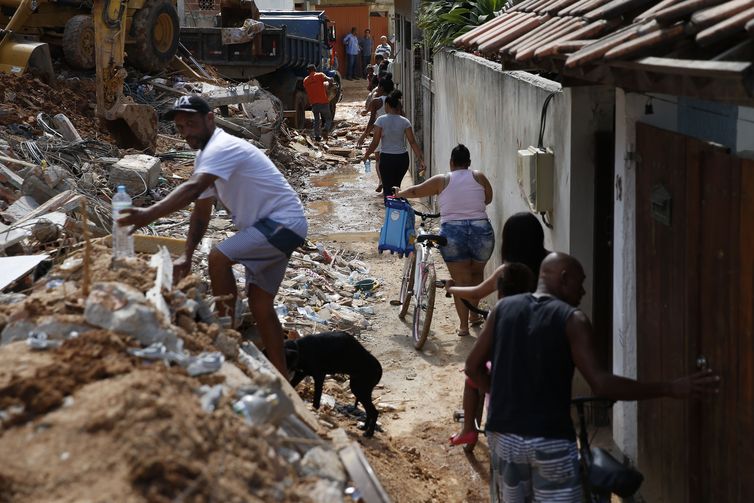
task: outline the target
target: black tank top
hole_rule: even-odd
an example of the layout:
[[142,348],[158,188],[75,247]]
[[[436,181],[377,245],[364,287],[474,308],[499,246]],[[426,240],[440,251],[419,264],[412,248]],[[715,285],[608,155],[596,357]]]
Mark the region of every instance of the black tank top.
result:
[[486,430],[491,431],[537,437],[575,439],[575,433],[570,414],[571,386],[574,370],[574,366],[565,329],[566,322],[576,309],[561,300],[548,296],[538,298],[529,293],[505,298],[496,307],[493,347],[490,402]]

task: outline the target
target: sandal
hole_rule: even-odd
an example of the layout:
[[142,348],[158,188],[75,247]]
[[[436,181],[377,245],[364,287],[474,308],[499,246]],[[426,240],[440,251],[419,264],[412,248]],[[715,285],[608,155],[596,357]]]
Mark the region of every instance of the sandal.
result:
[[452,435],[449,439],[450,445],[454,446],[470,444],[476,444],[478,440],[478,432],[474,431],[470,431],[464,434],[459,433]]
[[460,337],[463,337],[470,336],[470,332],[467,330],[456,329],[456,335]]
[[375,190],[375,192],[381,192],[383,189],[383,185],[381,184],[379,184]]
[[473,327],[480,326],[484,323],[484,319],[481,315],[477,314],[475,315],[470,315],[469,318],[469,325]]

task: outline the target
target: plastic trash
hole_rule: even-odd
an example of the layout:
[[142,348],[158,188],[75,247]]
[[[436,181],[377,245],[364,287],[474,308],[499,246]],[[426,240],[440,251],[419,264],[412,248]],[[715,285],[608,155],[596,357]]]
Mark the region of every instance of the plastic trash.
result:
[[128,353],[134,356],[151,360],[167,360],[167,348],[163,343],[159,342],[150,345],[145,348],[132,348],[128,349]]
[[65,279],[56,278],[48,281],[45,286],[49,289],[53,289],[57,288],[61,286],[65,283]]
[[289,311],[288,307],[284,304],[280,304],[274,307],[276,313],[277,313],[278,317],[285,317],[289,312]]
[[371,160],[368,159],[364,161],[364,169],[365,173],[370,173],[371,171]]
[[48,338],[48,334],[44,332],[30,332],[26,340],[27,344],[31,349],[36,350],[42,350],[61,347],[62,342],[58,340],[53,340]]
[[210,413],[215,410],[223,393],[223,385],[217,385],[213,386],[203,385],[200,389],[201,395],[200,400],[201,406],[203,410]]
[[113,220],[112,235],[112,252],[114,258],[134,257],[134,247],[133,236],[129,234],[132,226],[124,226],[118,225],[117,221],[122,215],[123,210],[132,208],[132,199],[126,191],[125,185],[118,185],[116,194],[112,197],[112,216]]
[[321,242],[317,242],[316,245],[317,249],[327,265],[331,263],[333,259],[332,257]]
[[265,395],[258,391],[253,394],[247,394],[233,404],[233,410],[238,414],[244,417],[248,423],[255,425],[259,425],[267,423],[279,401],[277,394],[273,393]]
[[206,352],[200,354],[195,357],[191,358],[189,365],[188,363],[187,372],[191,377],[215,372],[220,369],[224,360],[224,356],[219,352]]

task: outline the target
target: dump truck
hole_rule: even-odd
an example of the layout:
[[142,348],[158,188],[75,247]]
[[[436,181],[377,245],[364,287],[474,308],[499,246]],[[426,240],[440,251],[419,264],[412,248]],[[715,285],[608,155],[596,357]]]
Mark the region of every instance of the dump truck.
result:
[[336,105],[341,95],[339,73],[332,68],[332,46],[335,40],[335,28],[321,11],[260,11],[250,2],[240,2],[234,7],[232,2],[227,0],[222,3],[216,27],[181,27],[181,42],[191,53],[195,59],[211,66],[223,77],[230,80],[245,81],[256,79],[262,87],[276,95],[282,102],[288,115],[294,118],[294,127],[299,128],[304,125],[304,112],[311,107],[302,83],[307,74],[306,67],[311,63],[336,81],[329,91],[331,111],[334,117]]
[[156,112],[151,107],[136,104],[123,95],[123,84],[127,73],[123,66],[127,50],[130,64],[146,72],[162,70],[174,59],[179,43],[179,26],[175,0],[0,0],[0,72],[20,74],[34,71],[49,80],[54,78],[51,57],[51,49],[61,52],[67,64],[76,69],[88,70],[96,69],[97,115],[111,132],[120,146],[152,151],[155,147],[157,122]]

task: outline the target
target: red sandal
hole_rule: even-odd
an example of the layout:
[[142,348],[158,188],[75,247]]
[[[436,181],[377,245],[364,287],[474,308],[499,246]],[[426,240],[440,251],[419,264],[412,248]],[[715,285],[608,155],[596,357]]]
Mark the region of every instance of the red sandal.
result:
[[474,444],[478,441],[478,432],[474,431],[470,431],[465,434],[458,434],[452,435],[449,439],[451,445],[455,446],[459,445]]

